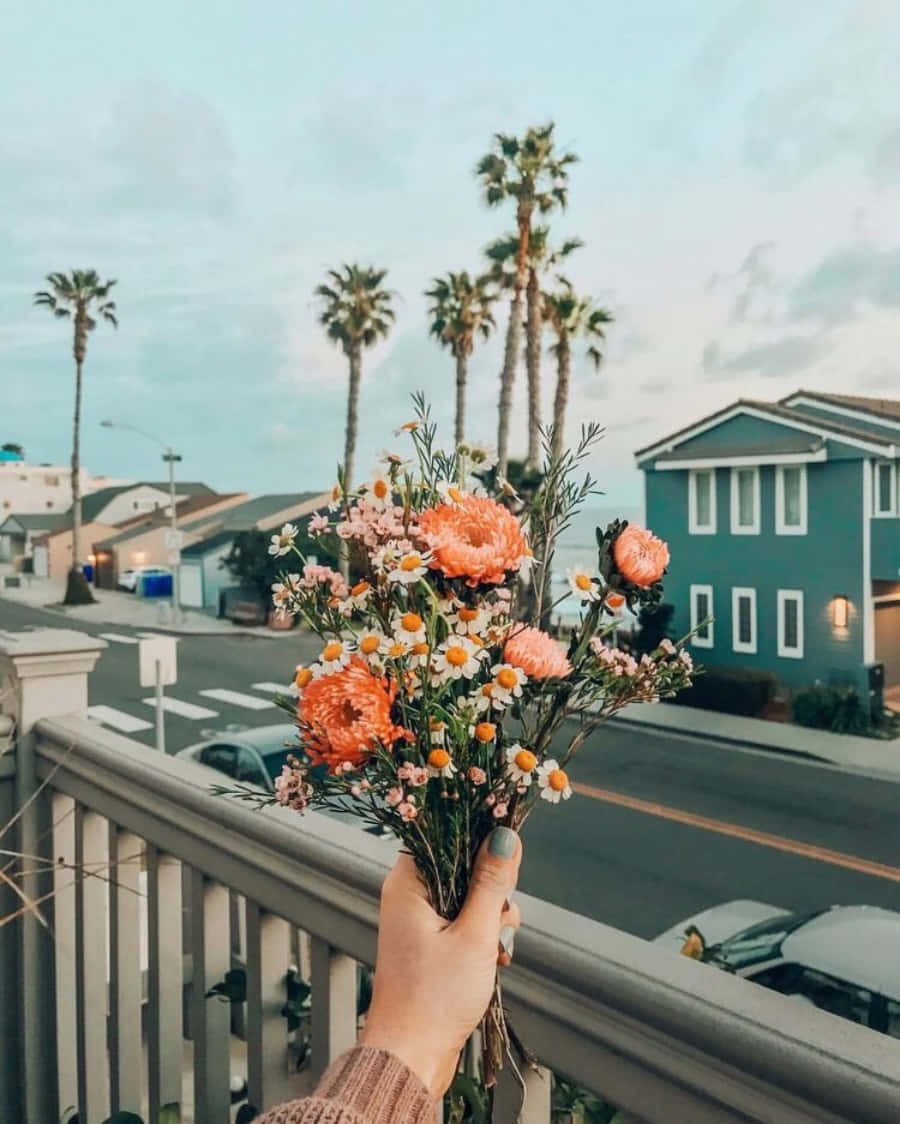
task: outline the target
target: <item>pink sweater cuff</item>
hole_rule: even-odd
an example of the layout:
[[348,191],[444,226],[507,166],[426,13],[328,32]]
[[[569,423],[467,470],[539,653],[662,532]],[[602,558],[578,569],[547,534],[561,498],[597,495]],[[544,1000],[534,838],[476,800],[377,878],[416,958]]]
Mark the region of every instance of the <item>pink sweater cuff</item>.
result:
[[421,1080],[398,1059],[388,1052],[366,1047],[356,1047],[338,1058],[327,1070],[312,1097],[285,1103],[271,1110],[258,1120],[258,1124],[434,1124],[435,1104]]

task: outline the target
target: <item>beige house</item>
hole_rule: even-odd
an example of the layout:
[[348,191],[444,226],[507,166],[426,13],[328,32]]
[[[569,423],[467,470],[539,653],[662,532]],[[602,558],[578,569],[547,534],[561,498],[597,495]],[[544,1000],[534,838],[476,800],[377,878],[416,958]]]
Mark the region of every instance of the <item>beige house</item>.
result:
[[[56,577],[65,576],[72,567],[72,531],[70,526],[44,534],[33,541],[33,566],[35,575],[39,577]],[[90,544],[98,537],[104,537],[117,531],[116,527],[105,523],[97,522],[82,524],[80,541],[82,555],[89,561],[93,560],[90,556]]]

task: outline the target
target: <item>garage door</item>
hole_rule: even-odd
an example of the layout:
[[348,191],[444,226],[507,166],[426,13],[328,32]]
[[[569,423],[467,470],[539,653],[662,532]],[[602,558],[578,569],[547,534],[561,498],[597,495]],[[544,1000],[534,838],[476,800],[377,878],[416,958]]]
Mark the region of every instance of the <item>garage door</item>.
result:
[[887,686],[900,685],[900,603],[876,605],[875,616],[875,630],[876,660],[885,664],[885,682]]
[[41,577],[47,577],[49,568],[48,553],[48,548],[43,545],[35,545],[33,551],[33,566],[35,575]]
[[199,565],[191,565],[182,563],[180,570],[181,592],[181,602],[185,607],[203,608],[203,593],[202,570]]

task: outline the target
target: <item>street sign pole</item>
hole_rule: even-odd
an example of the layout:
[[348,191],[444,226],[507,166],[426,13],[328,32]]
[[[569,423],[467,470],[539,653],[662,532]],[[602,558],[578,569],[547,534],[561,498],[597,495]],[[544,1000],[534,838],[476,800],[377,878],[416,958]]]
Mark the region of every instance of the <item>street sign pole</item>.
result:
[[[177,454],[169,447],[163,456],[163,460],[168,463],[169,478],[171,533],[174,546],[180,546],[177,525],[174,470],[175,463],[181,461],[181,456]],[[181,611],[180,588],[180,557],[173,567],[172,606],[172,613],[173,623],[177,623],[180,619]]]
[[156,707],[156,747],[160,753],[165,754],[165,733],[163,699],[162,667],[160,659],[155,659],[155,685]]
[[140,639],[138,648],[139,664],[139,680],[142,687],[153,687],[155,694],[156,722],[156,747],[161,753],[165,753],[164,698],[163,687],[177,683],[177,659],[175,638],[170,636],[155,635]]

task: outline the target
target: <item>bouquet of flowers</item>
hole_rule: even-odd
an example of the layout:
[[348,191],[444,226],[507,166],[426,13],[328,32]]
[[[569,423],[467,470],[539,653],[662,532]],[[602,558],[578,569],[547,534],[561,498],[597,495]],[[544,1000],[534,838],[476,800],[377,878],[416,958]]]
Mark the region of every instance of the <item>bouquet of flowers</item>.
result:
[[[519,830],[537,804],[559,805],[574,794],[566,766],[597,724],[627,705],[673,695],[690,681],[692,661],[683,644],[664,639],[655,651],[636,657],[610,644],[623,604],[633,608],[658,603],[669,555],[665,544],[641,527],[618,521],[598,533],[595,565],[570,571],[569,584],[582,605],[581,617],[565,646],[548,633],[550,573],[557,538],[595,486],[590,476],[574,481],[600,430],[586,426],[578,446],[554,459],[549,453],[539,488],[529,503],[523,503],[507,483],[496,478],[484,448],[461,446],[449,454],[435,447],[436,431],[423,400],[417,398],[417,419],[403,427],[413,441],[413,459],[386,454],[383,471],[351,493],[340,475],[329,514],[313,515],[308,530],[314,538],[334,537],[353,577],[306,560],[295,546],[297,527],[285,525],[269,549],[288,563],[273,593],[280,611],[299,616],[322,641],[318,659],[297,669],[293,698],[280,700],[296,720],[300,743],[277,781],[273,800],[301,812],[311,806],[331,806],[392,831],[412,855],[437,912],[453,920],[465,898],[475,857],[486,836],[499,824]],[[498,987],[482,1027],[484,1080],[491,1085],[510,1045]],[[259,801],[259,792],[231,790],[231,794]]]

